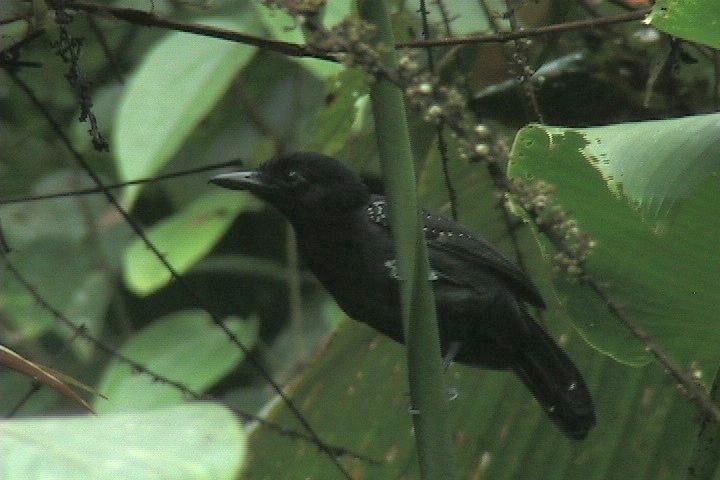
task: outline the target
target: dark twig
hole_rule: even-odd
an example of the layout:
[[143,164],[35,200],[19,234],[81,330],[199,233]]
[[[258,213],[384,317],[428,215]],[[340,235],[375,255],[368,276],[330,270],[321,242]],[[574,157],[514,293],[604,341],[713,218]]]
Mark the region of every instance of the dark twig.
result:
[[[438,144],[438,151],[441,157],[441,162],[444,180],[448,194],[451,214],[452,218],[457,220],[458,216],[457,203],[457,195],[451,180],[449,169],[449,164],[447,143],[444,136],[444,121],[440,121],[435,125]],[[425,0],[420,0],[420,10],[422,21],[422,34],[425,39],[430,39],[430,30],[428,18],[429,13],[426,6]],[[431,74],[435,75],[435,65],[432,47],[426,47],[428,63],[428,67]],[[449,23],[445,24],[449,29]],[[436,96],[435,91],[432,95]]]
[[5,418],[9,419],[15,417],[23,406],[28,402],[30,398],[40,390],[43,384],[37,380],[32,380],[28,389],[9,411],[5,414]]
[[589,29],[598,26],[629,22],[643,19],[650,11],[646,9],[618,15],[545,26],[514,31],[485,35],[461,36],[452,38],[429,40],[417,40],[397,43],[396,47],[418,48],[459,45],[481,43],[500,43],[512,40],[542,36],[555,33]]
[[26,196],[7,199],[0,199],[0,205],[5,205],[21,203],[60,198],[73,197],[84,195],[103,193],[105,189],[112,190],[129,186],[153,183],[164,180],[177,178],[222,168],[242,165],[242,161],[238,159],[230,161],[164,174],[149,178],[133,180],[125,182],[104,185],[101,187],[93,187],[62,192]]
[[446,36],[451,37],[452,33],[451,23],[455,18],[450,17],[446,6],[444,2],[446,0],[434,0],[440,13],[445,30]]
[[720,407],[714,403],[703,387],[677,365],[652,336],[630,318],[624,311],[621,305],[615,302],[608,293],[605,287],[595,280],[587,276],[580,279],[582,282],[590,287],[604,302],[612,313],[638,338],[644,342],[646,348],[668,372],[682,387],[686,397],[698,403],[707,414],[711,415],[716,422],[720,422]]
[[88,132],[91,137],[94,148],[101,153],[109,151],[109,144],[106,138],[101,132],[97,119],[92,109],[92,87],[81,71],[79,64],[82,40],[71,35],[67,27],[72,21],[72,17],[61,7],[57,7],[55,13],[55,22],[59,26],[60,40],[55,43],[58,55],[69,67],[69,71],[65,76],[72,87],[76,89],[79,98],[80,112],[79,122],[87,122],[90,126]]
[[69,1],[65,3],[65,8],[77,10],[92,14],[119,19],[137,25],[160,28],[189,33],[241,43],[258,47],[293,57],[305,57],[316,58],[334,62],[338,61],[336,56],[315,50],[311,47],[292,43],[268,39],[220,28],[166,19],[157,16],[153,13],[135,9],[121,8],[75,1]]

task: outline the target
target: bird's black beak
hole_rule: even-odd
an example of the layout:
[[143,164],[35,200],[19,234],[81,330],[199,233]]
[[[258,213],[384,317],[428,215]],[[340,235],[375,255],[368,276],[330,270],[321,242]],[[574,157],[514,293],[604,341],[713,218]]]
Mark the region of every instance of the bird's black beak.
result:
[[225,188],[236,190],[243,190],[256,191],[267,187],[260,174],[257,170],[244,170],[230,173],[222,174],[216,176],[209,180],[209,182]]

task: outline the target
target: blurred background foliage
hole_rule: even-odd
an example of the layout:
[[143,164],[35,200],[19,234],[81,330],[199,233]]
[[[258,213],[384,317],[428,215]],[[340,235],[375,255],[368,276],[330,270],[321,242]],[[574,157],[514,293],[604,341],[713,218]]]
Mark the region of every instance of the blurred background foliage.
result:
[[[0,265],[0,343],[34,362],[72,375],[109,398],[94,396],[88,402],[110,419],[77,447],[65,441],[95,424],[92,416],[71,424],[48,416],[81,411],[74,401],[8,368],[0,369],[0,412],[31,423],[1,423],[2,478],[29,478],[42,470],[32,461],[41,455],[47,469],[67,461],[73,448],[90,448],[102,432],[125,419],[149,428],[138,445],[118,433],[59,478],[98,477],[98,457],[131,465],[134,447],[159,452],[132,475],[141,479],[151,471],[182,472],[180,477],[246,478],[343,478],[331,460],[312,442],[251,423],[247,462],[242,429],[227,411],[212,405],[173,407],[187,399],[187,393],[140,372],[127,358],[192,390],[298,431],[304,430],[247,358],[213,322],[204,308],[223,321],[279,383],[286,386],[324,442],[360,453],[340,458],[353,478],[417,478],[402,348],[346,318],[296,257],[292,233],[281,217],[248,196],[219,191],[206,184],[213,170],[112,190],[161,253],[186,280],[180,286],[101,193],[33,201],[26,197],[95,187],[46,118],[49,114],[105,184],[128,181],[237,160],[250,168],[281,152],[312,150],[335,155],[359,171],[377,191],[378,160],[366,90],[370,77],[361,69],[321,60],[293,58],[264,48],[156,28],[74,10],[65,31],[82,40],[78,64],[92,99],[92,110],[111,150],[97,152],[81,116],[77,91],[65,78],[71,66],[57,52],[66,48],[56,14],[41,2],[12,1],[0,5],[0,51],[0,220],[13,268]],[[720,140],[717,33],[708,26],[719,17],[708,0],[689,13],[659,1],[651,22],[681,38],[636,21],[565,31],[515,42],[457,45],[434,49],[437,81],[460,92],[462,117],[493,132],[485,145],[512,177],[551,184],[550,195],[597,244],[585,266],[630,316],[652,335],[680,367],[709,390],[720,364],[716,311],[720,311],[717,201]],[[507,219],[504,193],[497,190],[485,165],[469,156],[466,139],[446,135],[448,167],[460,220],[521,260],[551,305],[541,320],[567,349],[585,375],[598,407],[598,425],[584,442],[570,442],[557,431],[524,388],[510,375],[452,365],[447,376],[459,395],[450,405],[461,478],[594,478],[681,478],[698,461],[694,452],[703,413],[653,361],[645,346],[609,310],[606,302],[556,268],[554,246],[518,218]],[[478,2],[430,2],[430,37],[462,36],[626,14],[648,6],[641,2],[552,0],[510,2]],[[112,6],[148,10],[160,17],[298,43],[313,36],[285,11],[255,2],[112,2]],[[450,200],[435,126],[427,122],[428,112],[411,108],[409,118],[420,175],[418,187],[425,206],[450,215]],[[394,1],[393,18],[398,41],[418,40],[423,27],[416,2]],[[343,34],[343,21],[355,14],[350,2],[330,0],[321,13],[322,25]],[[169,430],[194,456],[160,451]],[[410,49],[407,62],[426,68],[426,51]],[[195,435],[213,437],[212,454],[193,445]],[[83,338],[86,334],[116,349],[113,355]],[[48,439],[59,447],[51,456],[37,446]],[[712,461],[704,478],[720,478]],[[10,47],[25,38],[32,38],[14,54]],[[67,318],[81,330],[69,329],[58,317]],[[26,431],[47,432],[20,441]],[[15,268],[34,290],[17,280]]]

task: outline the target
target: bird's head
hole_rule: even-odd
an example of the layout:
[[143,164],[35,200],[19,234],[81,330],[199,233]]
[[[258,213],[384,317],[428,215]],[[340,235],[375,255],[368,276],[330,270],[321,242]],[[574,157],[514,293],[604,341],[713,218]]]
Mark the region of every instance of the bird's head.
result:
[[317,153],[300,152],[282,156],[266,163],[256,169],[239,171],[215,176],[210,182],[229,189],[246,190],[275,207],[297,227],[310,222],[339,220],[353,212],[363,209],[368,203],[369,194],[361,179],[350,169],[334,158]]

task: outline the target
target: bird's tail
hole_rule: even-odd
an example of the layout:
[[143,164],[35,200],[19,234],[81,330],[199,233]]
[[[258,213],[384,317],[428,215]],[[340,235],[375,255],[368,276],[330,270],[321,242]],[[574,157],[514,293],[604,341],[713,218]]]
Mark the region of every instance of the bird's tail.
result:
[[580,373],[568,356],[533,318],[520,306],[525,319],[524,334],[514,340],[515,350],[512,363],[513,369],[557,426],[570,437],[576,439],[583,439],[595,423],[595,414],[591,395]]

